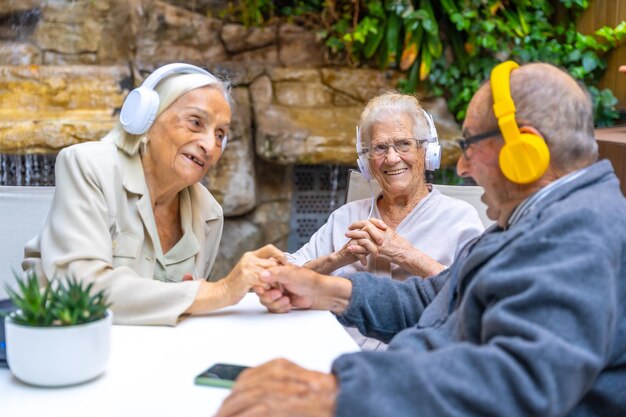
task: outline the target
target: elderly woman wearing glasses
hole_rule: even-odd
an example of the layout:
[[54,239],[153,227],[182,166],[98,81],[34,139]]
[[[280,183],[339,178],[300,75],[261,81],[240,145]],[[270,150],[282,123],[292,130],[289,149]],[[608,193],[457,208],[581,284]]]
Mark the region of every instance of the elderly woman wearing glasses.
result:
[[482,233],[483,227],[476,210],[465,202],[445,196],[425,182],[425,160],[427,143],[434,141],[426,114],[413,96],[390,92],[371,99],[360,117],[361,146],[358,150],[372,175],[382,187],[382,193],[375,198],[350,202],[333,212],[326,223],[313,235],[308,243],[295,253],[287,256],[290,262],[323,273],[342,276],[357,271],[367,271],[401,280],[411,276],[427,277],[436,274],[451,264],[456,253],[466,242]]

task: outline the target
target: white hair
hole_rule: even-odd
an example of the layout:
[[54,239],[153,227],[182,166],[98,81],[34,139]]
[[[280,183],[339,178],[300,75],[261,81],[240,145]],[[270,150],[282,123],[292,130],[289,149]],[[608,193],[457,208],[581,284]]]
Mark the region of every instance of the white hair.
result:
[[398,93],[400,92],[390,91],[375,97],[369,101],[361,115],[359,123],[362,146],[366,147],[371,144],[373,129],[375,125],[386,122],[390,119],[396,118],[400,115],[405,115],[409,117],[414,138],[419,139],[431,139],[428,137],[430,132],[424,111],[418,100],[413,95]]

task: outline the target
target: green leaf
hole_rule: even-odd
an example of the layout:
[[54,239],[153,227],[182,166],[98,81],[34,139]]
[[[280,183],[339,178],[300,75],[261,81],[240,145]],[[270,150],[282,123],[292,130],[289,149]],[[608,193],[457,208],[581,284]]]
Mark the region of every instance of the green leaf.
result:
[[440,0],[440,2],[443,8],[448,15],[451,15],[459,12],[454,1],[452,0]]
[[437,58],[442,55],[443,47],[441,41],[438,36],[433,36],[429,34],[426,40],[429,51],[431,56],[435,58]]
[[568,55],[567,60],[570,62],[574,62],[578,61],[582,58],[582,54],[581,50],[577,49],[575,49],[570,53]]
[[506,10],[501,11],[507,19],[509,28],[512,29],[517,36],[522,37],[525,35],[521,24],[518,19],[518,16]]
[[518,9],[518,16],[522,33],[523,35],[521,36],[526,36],[530,33],[529,27],[524,16],[524,11],[520,9],[519,11]]
[[364,56],[369,59],[374,55],[380,44],[385,34],[386,28],[386,23],[384,23],[377,28],[375,33],[367,38],[363,51]]
[[427,17],[423,18],[423,26],[425,31],[434,36],[439,36],[439,28],[430,0],[421,0],[420,4],[420,8],[427,13]]
[[397,57],[398,46],[399,40],[399,35],[401,24],[401,22],[398,16],[392,13],[388,22],[386,37],[387,51],[388,55],[386,59],[387,64],[395,64]]
[[582,64],[585,71],[589,73],[595,70],[598,66],[598,58],[595,53],[591,52],[588,52],[583,55]]
[[85,284],[75,279],[58,280],[54,278],[52,283],[41,287],[38,276],[33,272],[29,272],[24,280],[16,275],[18,286],[17,290],[9,289],[8,293],[11,299],[18,309],[12,317],[15,322],[25,325],[36,326],[71,325],[91,322],[103,318],[110,305],[104,292],[99,291],[92,297],[90,293],[93,288],[93,284]]
[[604,38],[610,43],[614,45],[617,40],[617,38],[615,34],[613,29],[607,26],[605,26],[595,31],[595,34]]
[[411,67],[410,72],[409,70],[408,84],[409,90],[404,92],[414,92],[416,91],[418,79],[419,61],[416,60]]
[[423,31],[420,26],[416,31],[412,32],[407,32],[405,37],[405,41],[400,61],[400,70],[405,71],[411,67],[416,60],[418,55],[420,45],[422,41]]
[[428,49],[424,48],[422,50],[420,66],[419,71],[419,80],[422,81],[426,80],[430,72],[431,65],[432,61],[430,53]]

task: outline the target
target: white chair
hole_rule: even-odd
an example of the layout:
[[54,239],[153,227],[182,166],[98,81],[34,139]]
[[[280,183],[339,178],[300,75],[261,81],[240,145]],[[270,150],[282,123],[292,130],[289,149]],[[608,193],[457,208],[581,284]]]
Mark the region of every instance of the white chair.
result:
[[16,282],[12,271],[21,272],[21,264],[24,254],[24,245],[39,232],[41,228],[51,203],[54,192],[54,187],[4,186],[0,186],[0,299],[7,298],[5,287],[8,283],[13,289]]
[[[488,218],[486,212],[486,205],[482,202],[481,197],[485,190],[480,186],[463,186],[441,185],[434,185],[434,187],[444,195],[462,200],[470,204],[476,209],[483,224],[487,228],[495,222]],[[349,176],[349,181],[346,199],[347,202],[371,197],[370,188],[366,179],[357,171],[351,170]],[[371,185],[375,195],[381,192],[381,188],[377,181],[372,181]]]
[[465,186],[443,185],[435,184],[434,187],[442,193],[447,196],[459,199],[468,203],[474,207],[478,213],[480,219],[484,225],[485,229],[492,225],[494,221],[488,218],[486,213],[487,207],[480,198],[484,193],[484,189],[480,186]]

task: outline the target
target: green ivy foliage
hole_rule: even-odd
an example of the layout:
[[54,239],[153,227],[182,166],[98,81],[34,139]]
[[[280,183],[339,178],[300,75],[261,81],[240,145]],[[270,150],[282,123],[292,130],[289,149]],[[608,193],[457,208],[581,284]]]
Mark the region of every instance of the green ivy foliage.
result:
[[[576,22],[580,15],[589,5],[589,0],[347,0],[305,0],[289,1],[243,0],[240,5],[248,8],[246,14],[250,16],[280,16],[301,20],[318,29],[331,51],[344,57],[352,65],[375,64],[382,68],[394,68],[406,72],[407,76],[399,86],[402,91],[412,92],[423,85],[436,95],[445,97],[452,112],[458,120],[463,120],[469,100],[495,64],[511,58],[520,63],[535,61],[549,62],[564,68],[588,87],[593,97],[596,122],[599,126],[610,125],[619,116],[615,110],[616,98],[609,89],[599,90],[596,86],[606,67],[604,56],[626,35],[626,21],[613,28],[605,26],[597,30],[593,36],[584,35],[576,30]],[[252,23],[258,23],[263,19],[247,19]]]

